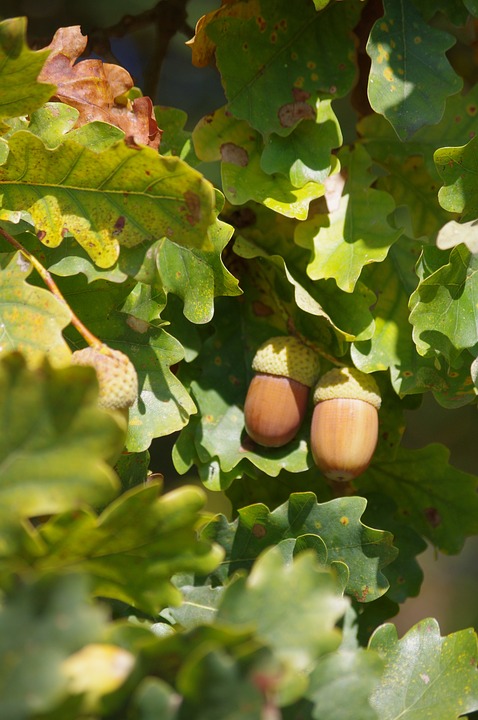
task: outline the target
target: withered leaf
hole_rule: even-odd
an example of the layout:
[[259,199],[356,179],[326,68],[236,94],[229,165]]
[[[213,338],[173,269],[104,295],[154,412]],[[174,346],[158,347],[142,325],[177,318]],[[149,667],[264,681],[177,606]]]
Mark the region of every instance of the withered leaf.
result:
[[161,131],[158,127],[154,116],[152,100],[146,97],[138,98],[133,101],[125,100],[124,96],[135,85],[129,73],[121,66],[104,62],[98,59],[87,59],[77,62],[87,46],[87,37],[82,34],[79,26],[71,26],[58,29],[49,46],[50,54],[44,65],[39,77],[39,81],[55,84],[57,88],[54,98],[79,110],[78,126],[94,121],[102,121],[116,126],[125,132],[127,145],[147,145],[157,149],[160,143]]

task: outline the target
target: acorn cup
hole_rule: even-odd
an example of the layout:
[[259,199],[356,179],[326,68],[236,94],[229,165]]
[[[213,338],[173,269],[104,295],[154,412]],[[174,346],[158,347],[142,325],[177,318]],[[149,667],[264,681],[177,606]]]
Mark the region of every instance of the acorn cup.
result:
[[269,339],[258,349],[252,363],[252,368],[256,373],[250,384],[244,406],[244,415],[246,431],[252,440],[261,445],[268,447],[280,447],[292,440],[298,431],[306,413],[310,390],[317,378],[319,371],[319,359],[316,353],[295,337],[281,336]]
[[107,409],[127,412],[128,408],[135,402],[138,394],[138,380],[135,368],[127,356],[120,351],[111,348],[105,344],[95,347],[88,347],[72,352],[71,363],[77,365],[94,367],[97,374],[99,390],[98,401],[99,406]]
[[311,428],[311,448],[315,463],[326,477],[333,481],[350,481],[362,473],[369,466],[378,441],[378,412],[381,402],[379,390],[374,378],[352,367],[332,369],[322,376],[314,391],[313,399],[315,404]]

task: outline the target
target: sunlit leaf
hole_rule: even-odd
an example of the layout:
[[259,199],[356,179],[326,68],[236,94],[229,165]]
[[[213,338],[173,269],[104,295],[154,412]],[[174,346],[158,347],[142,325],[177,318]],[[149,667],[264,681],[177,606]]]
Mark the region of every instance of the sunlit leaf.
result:
[[330,573],[319,568],[312,554],[306,553],[300,555],[290,564],[286,564],[277,548],[272,548],[259,557],[248,577],[241,577],[226,588],[218,611],[217,622],[247,627],[256,626],[256,635],[281,657],[299,669],[304,669],[317,657],[336,648],[340,639],[334,624],[345,613],[348,603],[337,591],[336,581]]
[[[129,426],[126,444],[130,452],[140,452],[150,447],[152,438],[167,435],[185,425],[190,414],[196,411],[194,403],[181,383],[169,368],[184,358],[184,351],[178,341],[163,329],[159,314],[161,307],[147,285],[144,292],[132,280],[122,284],[99,281],[88,284],[82,276],[62,280],[62,290],[76,312],[90,329],[105,342],[128,355],[137,370],[139,382],[139,397],[129,412]],[[78,346],[83,343],[74,331],[67,331],[73,345]]]
[[451,364],[460,354],[464,348],[471,348],[478,343],[476,291],[476,273],[478,266],[478,259],[462,244],[453,249],[450,255],[449,262],[421,281],[416,290],[410,297],[411,314],[410,321],[413,326],[413,335],[419,354],[429,355],[439,350]]
[[[181,594],[169,581],[174,573],[192,571],[204,574],[214,569],[222,556],[220,548],[205,541],[198,541],[195,526],[204,503],[204,494],[196,487],[183,487],[159,497],[158,486],[151,484],[128,491],[106,508],[99,517],[91,510],[76,511],[55,516],[36,531],[40,549],[29,559],[30,567],[41,573],[46,569],[61,574],[72,569],[81,569],[90,574],[93,594],[123,601],[151,614],[157,614],[162,607],[180,602]],[[22,566],[15,567],[15,557],[8,561],[13,572],[21,572]]]
[[478,675],[476,667],[477,645],[476,633],[471,629],[463,630],[441,638],[437,620],[427,619],[414,626],[400,641],[395,626],[391,624],[382,625],[372,637],[369,647],[379,653],[385,662],[384,673],[378,686],[373,693],[371,703],[381,720],[412,720],[429,717],[435,720],[456,720],[464,714],[478,709]]
[[29,114],[48,101],[55,91],[55,85],[38,81],[37,78],[48,55],[47,50],[31,51],[26,44],[26,17],[3,20],[0,25],[0,120]]
[[306,218],[310,202],[324,193],[323,185],[309,179],[297,188],[290,177],[277,172],[270,174],[262,168],[263,142],[261,136],[244,121],[235,119],[225,107],[202,119],[196,127],[193,133],[194,146],[199,158],[208,162],[221,160],[222,187],[226,197],[233,205],[239,205],[251,200],[262,203],[267,207],[288,217]]
[[392,536],[364,525],[360,519],[367,503],[363,498],[353,497],[338,498],[327,503],[318,504],[314,493],[293,493],[287,502],[271,512],[265,505],[257,504],[240,509],[236,521],[228,524],[221,515],[209,523],[203,531],[203,535],[220,543],[226,549],[226,558],[213,576],[223,582],[238,570],[250,568],[255,559],[262,550],[287,538],[296,538],[296,552],[305,546],[312,547],[311,540],[316,537],[320,547],[321,563],[329,565],[342,562],[348,567],[349,573],[346,591],[361,601],[372,601],[384,593],[389,588],[381,569],[395,559],[396,551],[392,544]]
[[69,364],[71,352],[62,335],[62,330],[70,323],[71,315],[67,307],[58,300],[50,291],[30,285],[27,280],[32,270],[30,263],[19,253],[4,257],[0,262],[0,355],[16,350],[22,353],[31,367],[39,366],[47,355],[53,366],[61,367]]
[[297,226],[295,240],[300,245],[312,249],[312,256],[306,272],[313,280],[334,278],[341,289],[349,293],[353,291],[364,265],[383,261],[393,243],[401,235],[401,230],[391,227],[387,218],[394,210],[395,204],[390,194],[367,187],[374,177],[368,172],[370,159],[363,147],[359,146],[353,153],[343,153],[343,161],[348,177],[338,209],[326,214],[318,214]]
[[462,147],[446,147],[438,149],[435,153],[434,158],[439,173],[445,184],[440,190],[439,195],[440,204],[448,211],[462,214],[461,220],[466,221],[477,219],[478,211],[476,169],[478,162],[478,138],[475,137]]
[[151,148],[131,149],[123,141],[99,153],[67,139],[57,149],[51,150],[29,132],[18,132],[9,140],[10,151],[6,162],[0,168],[0,186],[2,193],[2,219],[10,219],[13,211],[26,210],[31,214],[38,236],[46,246],[57,247],[66,233],[72,234],[100,267],[108,268],[117,260],[120,246],[133,247],[142,243],[150,243],[163,236],[181,245],[203,249],[213,249],[206,233],[208,225],[214,221],[213,212],[215,200],[212,186],[198,173],[175,157],[162,158]]
[[264,0],[252,4],[247,17],[235,17],[234,3],[224,6],[221,13],[213,13],[210,20],[206,17],[200,30],[215,44],[215,56],[232,113],[266,135],[272,132],[287,136],[301,119],[315,117],[315,105],[318,98],[341,97],[349,91],[355,78],[354,47],[351,31],[357,20],[360,3],[332,3],[323,12],[317,13],[312,3],[303,6],[300,12],[286,0]]
[[377,653],[361,649],[355,650],[340,649],[338,652],[319,659],[310,678],[310,686],[305,695],[315,704],[311,715],[314,720],[321,720],[325,718],[329,720],[349,720],[360,717],[360,720],[375,720],[379,717],[370,705],[370,696],[378,683],[382,673],[383,663]]
[[385,15],[374,23],[367,45],[367,51],[372,60],[368,89],[369,99],[373,109],[387,118],[401,139],[405,140],[426,124],[433,124],[439,121],[443,115],[446,97],[460,91],[463,82],[452,68],[445,54],[455,41],[452,35],[426,24],[410,0],[384,0]]
[[147,145],[155,149],[159,147],[161,135],[154,116],[152,101],[146,97],[138,97],[131,101],[124,97],[133,86],[133,79],[126,69],[117,64],[106,63],[96,58],[88,58],[78,63],[79,57],[84,53],[88,39],[82,33],[79,25],[58,28],[47,49],[49,53],[39,76],[41,81],[53,82],[56,87],[55,98],[78,110],[77,124],[82,125],[96,120],[112,124],[125,132],[127,143],[133,146]]

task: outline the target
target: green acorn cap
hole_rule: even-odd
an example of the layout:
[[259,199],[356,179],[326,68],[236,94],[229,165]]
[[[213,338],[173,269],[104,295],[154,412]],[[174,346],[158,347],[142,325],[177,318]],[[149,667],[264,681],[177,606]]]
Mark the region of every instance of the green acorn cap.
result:
[[341,368],[335,368],[324,374],[318,383],[314,391],[313,400],[315,404],[323,401],[340,398],[345,399],[359,399],[372,405],[378,410],[381,404],[381,398],[378,386],[374,378],[370,375],[362,372],[353,367],[345,367]]
[[252,363],[252,369],[256,372],[286,377],[290,378],[308,387],[312,387],[318,376],[320,365],[319,357],[313,350],[302,343],[298,338],[291,336],[280,336],[271,338],[258,348]]
[[106,344],[96,347],[87,347],[72,353],[71,362],[76,365],[91,366],[96,370],[99,388],[98,405],[108,409],[126,409],[134,403],[138,394],[138,381],[135,368],[127,356],[120,351],[109,348]]

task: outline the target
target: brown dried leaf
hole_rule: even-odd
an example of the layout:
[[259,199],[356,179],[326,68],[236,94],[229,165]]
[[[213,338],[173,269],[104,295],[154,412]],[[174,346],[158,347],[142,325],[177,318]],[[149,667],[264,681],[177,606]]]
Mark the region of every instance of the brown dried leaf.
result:
[[79,110],[78,126],[94,121],[101,121],[114,125],[124,131],[128,145],[147,145],[157,149],[160,143],[161,133],[154,116],[152,101],[148,98],[137,98],[133,102],[120,100],[134,85],[131,75],[121,66],[103,62],[98,59],[88,59],[77,62],[86,47],[87,39],[81,32],[80,26],[73,26],[58,29],[52,41],[48,47],[50,54],[39,76],[40,82],[50,82],[58,87],[54,98]]

